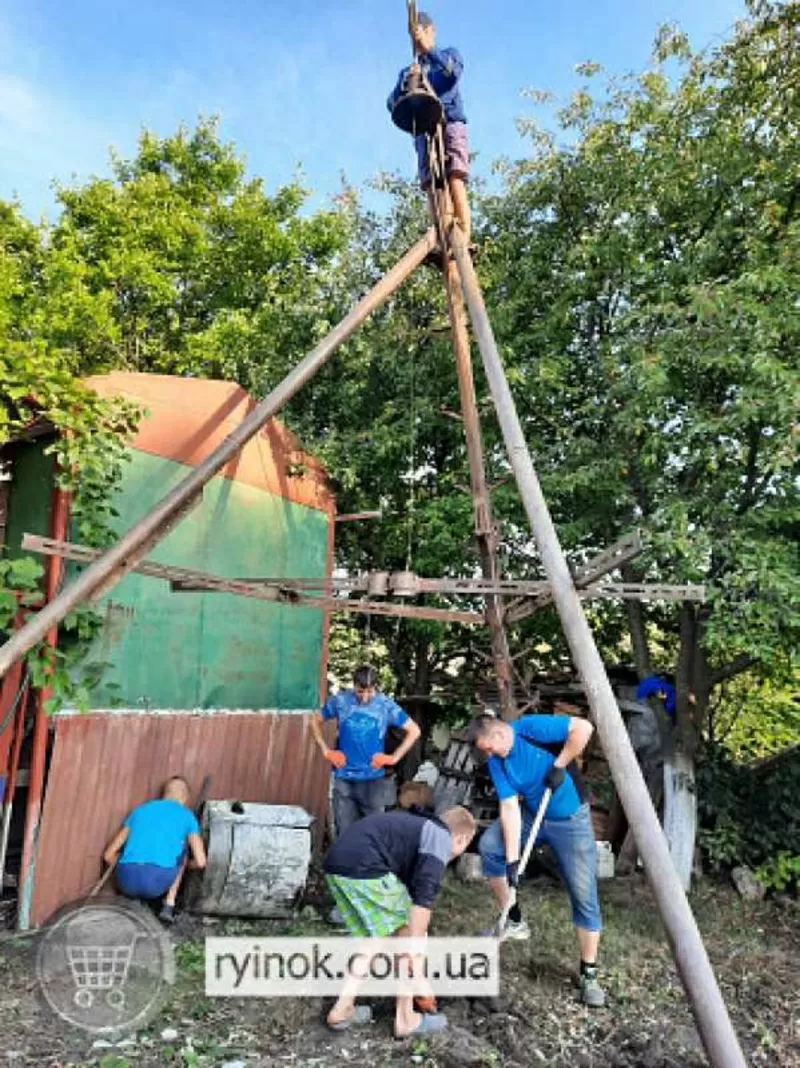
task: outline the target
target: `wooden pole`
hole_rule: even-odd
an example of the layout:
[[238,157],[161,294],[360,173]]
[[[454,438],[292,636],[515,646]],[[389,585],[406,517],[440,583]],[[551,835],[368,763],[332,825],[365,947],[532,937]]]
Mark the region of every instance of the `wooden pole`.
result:
[[[443,252],[445,285],[447,293],[453,348],[458,376],[461,406],[468,456],[476,538],[484,579],[494,583],[500,578],[497,557],[497,535],[492,516],[491,497],[487,486],[481,430],[475,390],[467,322],[457,269],[453,261]],[[503,619],[503,603],[500,596],[492,595],[487,598],[485,611],[487,624],[489,629],[502,718],[507,721],[518,718],[513,682],[513,668],[508,641]]]

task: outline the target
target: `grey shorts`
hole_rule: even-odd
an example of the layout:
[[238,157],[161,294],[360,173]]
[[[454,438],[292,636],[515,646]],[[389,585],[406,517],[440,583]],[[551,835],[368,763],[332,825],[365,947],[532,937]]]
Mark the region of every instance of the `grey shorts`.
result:
[[[447,177],[456,177],[468,182],[470,166],[469,149],[466,123],[461,122],[447,123],[444,130],[445,168]],[[427,140],[425,136],[420,136],[415,139],[415,146],[417,153],[419,179],[423,189],[429,188],[431,181],[427,153]]]

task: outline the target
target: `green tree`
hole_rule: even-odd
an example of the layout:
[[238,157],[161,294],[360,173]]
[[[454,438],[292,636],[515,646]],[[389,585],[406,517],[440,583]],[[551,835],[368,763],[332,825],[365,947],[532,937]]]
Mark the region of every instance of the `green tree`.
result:
[[62,211],[52,233],[40,328],[74,351],[82,373],[119,369],[227,378],[257,393],[316,337],[328,280],[326,270],[346,238],[345,217],[336,211],[301,214],[308,193],[296,182],[267,195],[262,179],[249,179],[233,145],[221,142],[215,121],[201,121],[192,132],[183,128],[163,140],[145,131],[133,160],[112,159],[112,177],[58,190]]
[[[525,425],[566,545],[578,551],[600,546],[636,525],[645,528],[650,551],[626,572],[628,578],[707,583],[708,599],[704,605],[636,607],[627,614],[630,639],[641,674],[674,666],[653,661],[652,637],[660,628],[675,651],[679,719],[672,776],[667,776],[667,823],[676,860],[688,884],[694,840],[694,762],[714,689],[747,669],[777,676],[788,671],[799,628],[797,446],[800,256],[799,4],[756,3],[730,39],[706,54],[694,55],[682,33],[665,28],[657,38],[652,67],[642,75],[611,80],[606,91],[591,95],[595,64],[582,68],[588,82],[559,113],[556,134],[529,121],[530,157],[506,169],[506,191],[486,202],[484,278]],[[619,624],[620,610],[610,608],[596,618]]]
[[[80,540],[97,545],[112,537],[111,497],[123,468],[127,440],[139,414],[119,400],[102,400],[82,383],[85,376],[118,369],[228,378],[258,395],[279,377],[326,328],[332,266],[347,237],[347,217],[339,211],[303,213],[306,192],[295,182],[268,196],[260,179],[250,180],[232,145],[221,142],[215,122],[201,121],[192,132],[183,128],[163,140],[144,132],[133,160],[113,158],[111,176],[57,191],[61,212],[53,225],[34,226],[25,219],[18,204],[0,203],[0,447],[38,423],[50,434],[49,450],[56,454],[58,483],[72,494],[72,514]],[[3,584],[9,587],[15,573],[6,567]],[[23,568],[22,585],[30,576]]]

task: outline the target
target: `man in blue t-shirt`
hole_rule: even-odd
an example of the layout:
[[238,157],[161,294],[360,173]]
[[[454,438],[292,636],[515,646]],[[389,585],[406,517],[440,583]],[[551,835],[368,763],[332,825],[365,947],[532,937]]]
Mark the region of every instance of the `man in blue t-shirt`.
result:
[[[602,923],[597,892],[596,847],[588,802],[583,799],[572,775],[566,769],[585,750],[594,728],[584,719],[558,715],[530,715],[508,724],[486,714],[472,721],[468,734],[475,747],[489,757],[488,767],[500,804],[500,818],[487,829],[478,844],[483,866],[500,909],[506,905],[510,886],[518,886],[520,854],[547,786],[553,791],[537,842],[551,846],[571,900],[573,921],[580,946],[581,997],[585,1004],[599,1008],[606,1000],[597,978],[597,956]],[[517,904],[511,910],[504,938],[526,939],[531,935]],[[555,756],[547,747],[556,748]]]
[[[378,692],[376,671],[365,665],[357,668],[353,676],[353,689],[344,691],[330,698],[312,720],[311,727],[312,733],[325,758],[334,768],[334,815],[337,834],[341,834],[358,819],[386,810],[386,768],[396,765],[420,737],[420,728],[392,699]],[[406,736],[391,756],[384,752],[387,732],[391,726],[401,728]],[[323,722],[335,719],[338,730],[337,748],[330,749],[322,733]]]
[[190,797],[188,785],[184,779],[176,776],[167,781],[161,798],[149,801],[133,809],[124,821],[122,827],[105,852],[104,857],[107,864],[112,865],[119,858],[116,874],[117,888],[127,897],[148,900],[164,898],[159,918],[169,923],[173,922],[176,897],[188,863],[192,868],[203,869],[206,865],[206,855],[197,818],[188,806]]

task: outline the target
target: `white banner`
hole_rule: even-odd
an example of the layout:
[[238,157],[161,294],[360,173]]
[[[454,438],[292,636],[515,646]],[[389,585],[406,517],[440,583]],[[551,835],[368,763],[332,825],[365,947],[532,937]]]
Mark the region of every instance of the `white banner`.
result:
[[207,996],[230,997],[316,997],[339,996],[346,984],[356,988],[359,994],[372,996],[429,995],[452,997],[493,997],[499,995],[499,942],[492,937],[419,939],[330,937],[320,938],[306,937],[261,938],[206,938],[205,989]]

